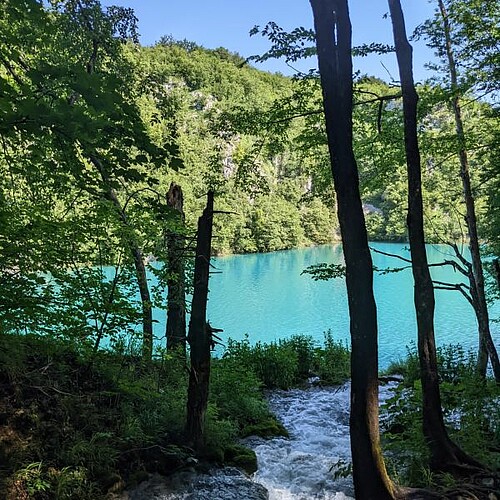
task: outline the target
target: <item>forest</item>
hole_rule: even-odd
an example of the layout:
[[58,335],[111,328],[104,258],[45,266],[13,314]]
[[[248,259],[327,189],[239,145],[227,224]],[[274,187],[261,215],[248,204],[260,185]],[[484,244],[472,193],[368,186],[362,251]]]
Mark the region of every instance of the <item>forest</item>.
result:
[[[348,0],[310,0],[315,29],[298,27],[289,33],[273,22],[251,30],[269,41],[269,51],[249,59],[223,48],[211,49],[166,34],[153,46],[141,46],[134,10],[122,6],[105,7],[97,0],[5,0],[0,8],[0,497],[8,500],[161,498],[145,492],[151,481],[188,472],[192,482],[235,466],[258,493],[239,493],[241,498],[277,498],[249,478],[261,467],[251,439],[290,439],[291,432],[269,404],[276,393],[310,390],[311,379],[322,388],[348,387],[349,409],[350,458],[331,464],[328,477],[351,485],[338,490],[359,500],[412,499],[500,499],[500,373],[498,321],[491,308],[500,298],[500,4],[475,0],[433,0],[435,15],[408,34],[400,0],[387,0],[394,44],[353,47]],[[223,325],[209,323],[207,313],[213,257],[268,252],[334,244],[343,246],[343,264],[318,263],[302,271],[312,279],[345,281],[350,321],[350,343],[346,346],[329,331],[320,345],[306,332],[267,343],[227,338]],[[377,309],[373,287],[374,272],[395,273],[411,269],[416,323],[415,342],[405,359],[394,359],[387,369],[379,369]],[[475,350],[436,345],[435,290],[462,295],[476,318]],[[353,72],[352,58],[391,52],[400,68],[397,82]],[[314,53],[319,69],[290,76],[258,70],[251,64],[277,57],[293,63]],[[432,79],[414,82],[411,42],[423,39],[436,53]],[[395,265],[382,271],[373,265],[369,242],[401,242],[410,248],[409,258],[391,254]],[[426,244],[446,245],[452,256],[437,264],[428,262]],[[453,283],[433,280],[430,270],[438,266],[451,268],[461,280]],[[218,488],[189,498],[227,498],[217,491],[236,487],[220,479]],[[309,498],[330,498],[320,492]]]

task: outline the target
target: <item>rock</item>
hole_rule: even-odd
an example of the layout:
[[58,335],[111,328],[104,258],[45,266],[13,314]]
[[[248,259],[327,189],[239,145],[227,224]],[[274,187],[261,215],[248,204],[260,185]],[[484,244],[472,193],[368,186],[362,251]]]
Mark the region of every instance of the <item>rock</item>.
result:
[[173,445],[162,446],[158,445],[154,445],[148,447],[132,450],[124,454],[126,460],[139,462],[143,463],[147,472],[153,473],[168,474],[192,462],[194,459],[191,454],[192,452],[186,448],[184,448]]
[[113,493],[120,492],[125,487],[125,483],[119,474],[115,473],[110,473],[100,478],[100,483],[103,488],[109,493]]
[[269,496],[267,490],[261,485],[254,482],[236,468],[230,467],[219,469],[213,469],[207,474],[200,474],[195,472],[185,471],[176,473],[168,477],[164,477],[157,474],[153,475],[151,479],[141,484],[132,490],[126,492],[126,498],[130,500],[237,500],[268,500]]
[[316,387],[321,385],[321,380],[319,376],[313,375],[306,380],[308,386],[312,387]]
[[280,436],[285,437],[289,437],[288,431],[286,429],[275,417],[271,417],[262,421],[257,424],[248,425],[242,429],[241,433],[242,437],[255,436],[266,438],[270,438]]
[[492,488],[495,486],[495,482],[494,478],[490,477],[486,478],[483,478],[481,482],[482,486],[484,486],[488,488]]
[[252,474],[257,471],[257,458],[254,450],[242,445],[232,445],[225,449],[224,456],[224,460],[226,464],[232,465],[240,469],[242,469],[248,474]]

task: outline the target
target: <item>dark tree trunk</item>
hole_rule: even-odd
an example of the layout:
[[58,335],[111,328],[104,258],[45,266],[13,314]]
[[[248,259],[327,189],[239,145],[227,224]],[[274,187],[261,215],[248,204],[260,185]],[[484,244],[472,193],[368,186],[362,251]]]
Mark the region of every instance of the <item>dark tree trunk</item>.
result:
[[128,239],[128,245],[133,258],[137,282],[141,299],[143,331],[143,358],[146,363],[150,362],[152,358],[153,346],[153,322],[152,305],[143,254],[134,236],[135,232],[119,200],[115,191],[111,186],[109,177],[101,160],[94,155],[90,155],[90,159],[99,172],[104,185],[107,191],[106,194],[108,198],[114,205],[123,224],[130,232]]
[[328,142],[335,188],[337,196],[338,212],[346,266],[346,280],[348,296],[352,347],[351,364],[351,405],[350,428],[354,486],[357,500],[381,500],[394,498],[393,487],[386,471],[380,448],[378,413],[378,371],[377,316],[372,284],[373,280],[372,264],[359,190],[358,172],[352,145],[352,91],[351,28],[347,0],[311,0],[314,19],[319,66],[321,78]]
[[407,39],[403,15],[400,0],[388,0],[392,21],[395,45],[402,87],[405,143],[408,177],[408,214],[407,218],[414,284],[414,297],[418,330],[418,348],[420,364],[423,400],[423,433],[428,443],[431,454],[431,467],[436,470],[451,470],[464,463],[479,466],[479,464],[464,454],[449,438],[443,420],[438,375],[434,330],[434,312],[435,306],[434,291],[427,260],[424,235],[420,155],[417,136],[417,110],[418,96],[414,85],[412,65],[412,49]]
[[166,332],[167,348],[169,351],[179,349],[185,354],[186,340],[186,318],[185,295],[185,277],[183,247],[183,239],[182,237],[185,219],[183,208],[183,196],[181,187],[174,183],[172,183],[167,194],[167,204],[172,210],[174,224],[168,230],[166,236],[166,240],[168,255],[168,277],[167,284],[168,288],[167,305],[167,317]]
[[194,287],[188,336],[188,340],[190,347],[190,360],[191,364],[190,371],[188,392],[186,432],[189,443],[196,449],[202,449],[204,442],[203,436],[204,420],[208,400],[210,369],[210,353],[212,341],[211,330],[206,320],[212,234],[214,193],[209,191],[207,199],[207,206],[198,221],[196,256],[194,274]]
[[477,369],[482,378],[486,378],[488,355],[492,365],[496,381],[500,383],[500,364],[499,357],[491,336],[484,281],[484,276],[477,227],[477,221],[475,207],[475,201],[472,190],[469,169],[469,164],[459,96],[457,72],[451,40],[449,20],[443,0],[438,0],[441,16],[443,20],[446,49],[452,94],[452,103],[459,147],[460,171],[466,208],[466,222],[469,239],[469,246],[471,254],[473,283],[471,283],[475,291],[476,305],[475,310],[478,323],[479,339],[479,348]]

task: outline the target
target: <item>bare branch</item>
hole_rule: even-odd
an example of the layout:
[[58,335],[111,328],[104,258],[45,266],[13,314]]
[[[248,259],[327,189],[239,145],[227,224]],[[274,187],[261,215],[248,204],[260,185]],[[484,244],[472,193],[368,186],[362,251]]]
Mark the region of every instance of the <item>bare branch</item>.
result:
[[374,248],[375,247],[369,247],[371,251],[372,251],[379,254],[398,259],[411,264],[412,260],[399,255],[385,252]]
[[470,287],[463,283],[456,283],[456,284],[445,282],[433,280],[434,289],[449,290],[458,291],[462,294],[471,305],[475,309],[474,301],[470,294]]

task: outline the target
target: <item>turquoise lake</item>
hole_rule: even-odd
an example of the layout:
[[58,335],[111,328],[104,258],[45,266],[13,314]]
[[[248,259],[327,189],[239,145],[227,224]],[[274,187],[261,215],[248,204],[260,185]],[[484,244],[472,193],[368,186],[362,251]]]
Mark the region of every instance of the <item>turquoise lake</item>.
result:
[[[237,255],[215,258],[211,261],[220,273],[211,276],[208,312],[208,318],[213,326],[224,330],[220,337],[241,340],[247,333],[251,342],[269,342],[299,334],[306,334],[321,342],[325,331],[331,330],[335,339],[349,342],[349,321],[345,280],[316,281],[301,273],[306,267],[323,262],[340,264],[343,260],[341,245],[332,245],[262,254]],[[374,288],[378,311],[380,367],[385,367],[390,361],[405,356],[407,346],[416,341],[416,322],[413,304],[413,278],[410,268],[401,272],[374,276]],[[475,348],[477,344],[477,330],[475,317],[471,306],[459,292],[436,290],[435,334],[438,345],[461,343],[466,348]],[[440,281],[459,282],[463,276],[449,267],[431,268],[433,278]],[[429,263],[451,259],[451,249],[444,245],[428,245]],[[409,257],[409,251],[404,243],[371,243],[372,247],[382,251]],[[371,252],[374,264],[378,268],[401,267],[406,264],[400,260]],[[158,323],[155,327],[157,338],[164,332],[165,311],[155,314]],[[496,346],[500,344],[500,323],[492,323],[492,332]],[[500,302],[491,307],[491,318],[500,317]],[[218,348],[219,355],[224,348]]]

